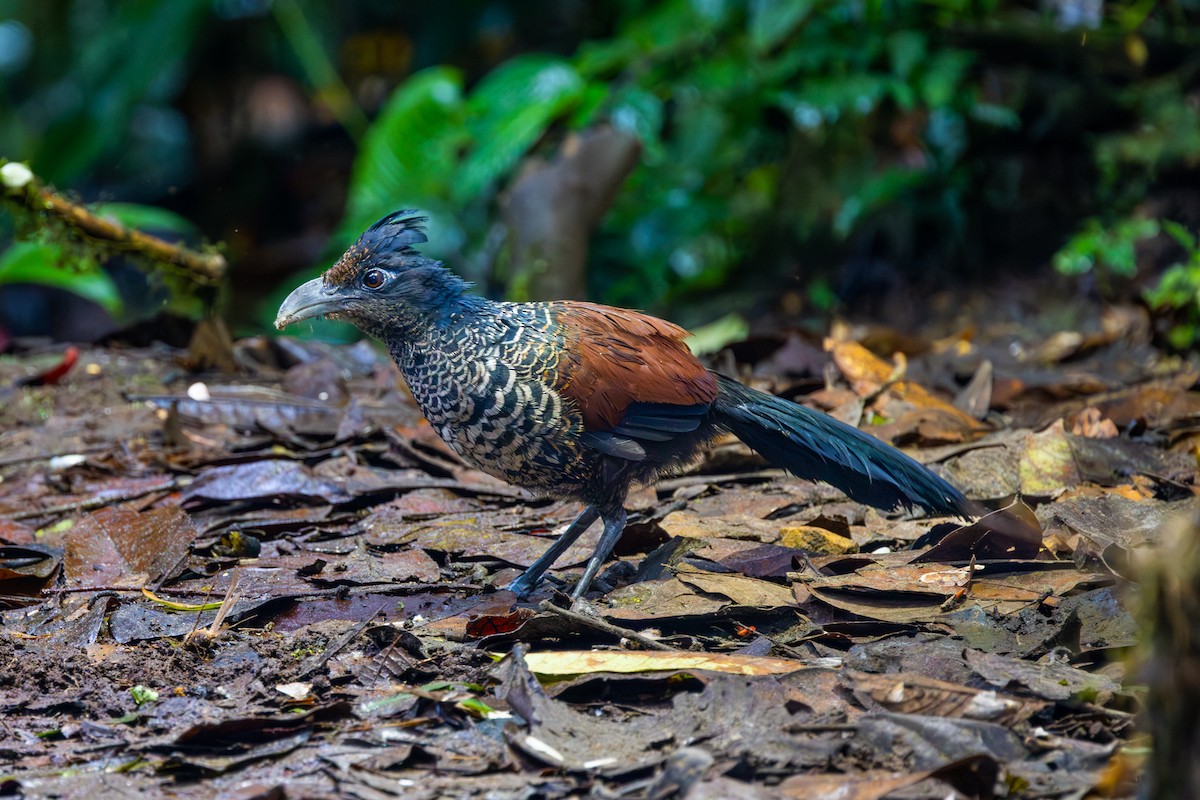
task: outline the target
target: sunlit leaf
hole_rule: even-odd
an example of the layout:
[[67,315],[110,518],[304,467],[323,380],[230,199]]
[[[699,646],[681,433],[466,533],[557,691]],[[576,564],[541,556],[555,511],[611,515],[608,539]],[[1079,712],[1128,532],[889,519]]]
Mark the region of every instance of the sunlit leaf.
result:
[[616,673],[638,673],[685,670],[704,670],[743,675],[759,675],[782,674],[805,668],[804,662],[778,658],[712,653],[601,651],[550,651],[525,654],[525,659],[530,671],[542,677],[560,678],[601,672]]
[[704,354],[715,353],[732,343],[744,340],[749,332],[749,325],[743,317],[736,313],[730,313],[710,323],[694,329],[687,341],[688,348],[697,354]]
[[471,94],[467,107],[467,127],[473,140],[473,147],[459,169],[452,191],[457,202],[463,203],[479,194],[490,184],[513,168],[518,160],[543,133],[549,124],[581,100],[584,92],[584,81],[570,64],[563,59],[537,54],[532,54],[510,60],[486,76]]

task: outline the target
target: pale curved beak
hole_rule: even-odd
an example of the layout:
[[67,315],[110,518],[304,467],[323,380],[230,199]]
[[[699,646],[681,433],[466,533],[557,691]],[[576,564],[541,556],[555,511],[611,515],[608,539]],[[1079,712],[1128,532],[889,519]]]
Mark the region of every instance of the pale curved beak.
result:
[[327,287],[322,278],[318,277],[299,286],[288,295],[279,308],[275,322],[275,327],[280,330],[293,323],[339,311],[343,307],[345,300],[334,290]]

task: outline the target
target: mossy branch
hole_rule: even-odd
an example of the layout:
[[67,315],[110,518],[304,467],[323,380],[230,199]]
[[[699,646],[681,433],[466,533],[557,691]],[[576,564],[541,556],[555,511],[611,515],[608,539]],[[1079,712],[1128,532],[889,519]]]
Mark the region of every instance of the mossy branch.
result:
[[96,215],[85,207],[68,199],[40,181],[25,165],[15,162],[0,165],[0,197],[36,215],[47,215],[83,238],[102,248],[137,254],[154,262],[169,264],[182,270],[197,284],[216,284],[223,280],[229,265],[221,253],[211,250],[197,251],[127,227],[112,219]]

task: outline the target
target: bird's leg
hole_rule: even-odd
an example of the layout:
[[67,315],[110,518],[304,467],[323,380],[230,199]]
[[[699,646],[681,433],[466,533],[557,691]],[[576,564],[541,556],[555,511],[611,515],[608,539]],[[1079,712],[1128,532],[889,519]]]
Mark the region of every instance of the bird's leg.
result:
[[625,527],[627,515],[623,507],[618,506],[615,510],[602,514],[604,525],[604,530],[593,555],[589,560],[583,574],[571,595],[573,601],[577,601],[584,595],[599,571],[601,566],[611,553]]
[[554,563],[591,525],[600,515],[594,506],[588,505],[579,515],[546,551],[516,579],[507,585],[507,589],[514,592],[518,597],[523,599],[529,595],[540,581],[542,576]]

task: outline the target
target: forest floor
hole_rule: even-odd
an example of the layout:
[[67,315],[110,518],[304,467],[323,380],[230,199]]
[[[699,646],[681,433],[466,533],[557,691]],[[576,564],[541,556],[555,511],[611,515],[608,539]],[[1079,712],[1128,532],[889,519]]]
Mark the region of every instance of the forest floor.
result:
[[1144,689],[1136,655],[1140,618],[1135,555],[1195,518],[1200,366],[1155,349],[1142,311],[1109,307],[1057,331],[986,323],[935,336],[838,325],[827,340],[794,332],[760,335],[727,350],[713,362],[757,385],[827,411],[900,445],[978,499],[1023,519],[1032,537],[961,522],[883,514],[767,467],[737,441],[720,442],[698,467],[633,495],[631,522],[583,614],[565,612],[566,595],[599,531],[569,549],[549,583],[525,603],[499,588],[535,559],[578,508],[537,499],[463,466],[424,423],[389,360],[366,343],[341,348],[263,337],[235,343],[232,371],[197,371],[203,352],[85,346],[63,371],[64,346],[16,341],[0,365],[0,795],[91,798],[114,795],[193,797],[783,798],[1132,797],[1147,743],[1135,726]]

